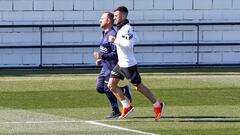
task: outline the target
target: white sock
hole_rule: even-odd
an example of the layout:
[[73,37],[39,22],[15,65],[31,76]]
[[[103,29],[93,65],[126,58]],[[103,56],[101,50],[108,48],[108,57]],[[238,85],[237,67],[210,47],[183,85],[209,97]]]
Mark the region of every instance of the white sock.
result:
[[129,104],[129,102],[125,99],[126,100],[122,100],[121,103],[123,106],[123,107],[127,107]]
[[157,99],[156,101],[153,105],[154,107],[158,107],[160,104]]

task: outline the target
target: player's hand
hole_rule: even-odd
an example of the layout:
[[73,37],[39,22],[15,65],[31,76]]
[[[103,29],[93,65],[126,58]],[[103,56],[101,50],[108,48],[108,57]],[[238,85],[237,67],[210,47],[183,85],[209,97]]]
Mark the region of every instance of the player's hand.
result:
[[101,59],[97,59],[95,63],[96,63],[96,65],[100,66],[102,64],[102,60]]
[[101,53],[99,52],[94,52],[93,55],[94,55],[96,59],[101,59],[102,57]]
[[110,35],[108,39],[108,42],[113,43],[114,43],[114,42],[116,38],[115,37]]

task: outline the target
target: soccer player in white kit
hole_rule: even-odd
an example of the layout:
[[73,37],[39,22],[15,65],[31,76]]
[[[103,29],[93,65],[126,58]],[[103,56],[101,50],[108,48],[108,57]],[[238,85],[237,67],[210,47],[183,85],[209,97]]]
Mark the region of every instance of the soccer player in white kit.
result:
[[108,86],[110,89],[121,103],[123,106],[122,113],[120,117],[117,119],[124,119],[128,114],[134,110],[134,106],[129,103],[125,98],[122,92],[118,86],[119,81],[124,79],[126,77],[129,81],[129,82],[133,84],[136,90],[143,94],[153,105],[153,107],[155,114],[155,119],[156,121],[160,119],[162,112],[163,114],[164,104],[161,100],[157,100],[152,93],[151,90],[144,85],[141,80],[141,77],[137,69],[137,62],[135,58],[133,48],[137,40],[137,36],[130,25],[128,20],[127,17],[128,13],[128,9],[124,6],[120,6],[114,10],[114,20],[118,30],[116,38],[112,36],[109,37],[109,42],[113,43],[117,48],[118,59],[118,63],[114,68],[111,73]]

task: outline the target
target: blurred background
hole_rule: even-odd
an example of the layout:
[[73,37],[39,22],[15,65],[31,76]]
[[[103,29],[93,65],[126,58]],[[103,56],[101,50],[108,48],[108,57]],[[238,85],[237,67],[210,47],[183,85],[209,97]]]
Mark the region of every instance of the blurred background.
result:
[[225,66],[232,65],[240,65],[240,0],[0,0],[0,68],[26,68],[59,67],[95,67],[95,60],[92,53],[98,49],[101,30],[98,24],[101,14],[105,11],[113,11],[117,7],[123,5],[129,9],[129,19],[140,39],[135,48],[135,52],[140,66],[157,67],[166,66],[174,66],[178,65],[182,66],[209,65],[207,66],[221,65]]

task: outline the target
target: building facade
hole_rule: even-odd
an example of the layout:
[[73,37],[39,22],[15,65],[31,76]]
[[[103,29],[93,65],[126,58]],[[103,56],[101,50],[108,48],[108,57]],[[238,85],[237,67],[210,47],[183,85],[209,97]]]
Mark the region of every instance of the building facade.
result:
[[[95,60],[92,54],[99,47],[88,47],[85,45],[98,45],[101,31],[100,27],[43,27],[40,31],[40,27],[3,27],[7,25],[39,25],[80,24],[98,24],[101,14],[105,11],[112,11],[118,6],[123,5],[129,8],[129,19],[132,24],[175,23],[200,23],[223,22],[240,22],[240,0],[0,0],[0,67],[18,67],[47,66],[57,66],[61,65],[78,66],[88,66],[94,65]],[[140,40],[138,44],[143,45],[135,48],[137,59],[140,65],[166,65],[211,64],[240,64],[240,45],[234,45],[230,43],[240,43],[240,25],[231,24],[233,25],[201,25],[198,27],[192,25],[136,26],[134,28],[138,35]],[[75,46],[82,45],[86,47],[42,48],[38,48],[40,45],[45,46]],[[205,44],[204,46],[188,45],[186,44],[196,44],[197,42]],[[24,48],[20,46],[33,46]],[[214,45],[209,44],[214,43]]]

